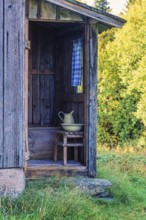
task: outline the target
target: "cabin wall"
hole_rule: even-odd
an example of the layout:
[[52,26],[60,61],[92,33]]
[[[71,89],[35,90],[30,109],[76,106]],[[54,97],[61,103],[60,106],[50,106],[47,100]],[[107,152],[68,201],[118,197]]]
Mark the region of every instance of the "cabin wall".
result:
[[25,102],[26,98],[25,94],[26,88],[25,65],[25,29],[24,31],[25,23],[25,0],[18,0],[2,0],[0,4],[0,196],[16,196],[23,191],[25,184],[25,180],[23,168],[24,164],[25,140],[25,122],[26,117],[25,112]]
[[16,1],[5,0],[1,2],[0,13],[0,55],[1,53],[0,60],[0,119],[0,167],[4,168],[23,167],[24,161],[25,137],[25,68],[24,64],[25,60],[24,35],[25,13],[24,0]]

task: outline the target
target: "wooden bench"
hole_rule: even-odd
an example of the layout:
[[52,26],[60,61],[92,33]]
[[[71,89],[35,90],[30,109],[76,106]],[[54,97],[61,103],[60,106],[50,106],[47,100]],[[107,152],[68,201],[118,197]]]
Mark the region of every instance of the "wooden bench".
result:
[[78,161],[78,149],[79,147],[83,147],[83,132],[69,132],[60,130],[58,131],[57,132],[57,138],[55,146],[54,155],[54,161],[57,161],[58,147],[59,146],[63,147],[63,164],[66,165],[67,165],[67,148],[70,147],[74,147],[74,160],[77,161]]

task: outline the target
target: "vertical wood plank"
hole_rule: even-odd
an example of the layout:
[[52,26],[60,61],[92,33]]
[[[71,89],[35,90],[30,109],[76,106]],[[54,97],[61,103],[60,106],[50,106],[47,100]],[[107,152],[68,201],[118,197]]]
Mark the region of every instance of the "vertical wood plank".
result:
[[54,118],[57,117],[55,109],[55,93],[56,95],[55,86],[55,75],[50,75],[49,78],[49,97],[48,102],[49,100],[49,104],[48,108],[49,106],[50,117],[50,121],[49,121],[51,125],[54,125],[55,121]]
[[44,125],[47,113],[45,107],[45,92],[48,92],[44,90],[46,89],[45,86],[45,79],[44,77],[46,76],[42,75],[38,75],[40,76],[40,89],[39,87],[40,93],[40,121],[41,125]]
[[62,105],[63,93],[63,86],[62,88],[63,82],[62,84],[63,79],[62,75],[63,71],[63,57],[64,59],[63,52],[63,45],[65,45],[61,42],[63,42],[63,38],[61,37],[56,37],[56,41],[58,42],[55,46],[55,50],[56,52],[55,57],[57,61],[55,67],[56,67],[55,70],[56,74],[55,81],[54,86],[55,84],[55,116],[57,117],[54,117],[55,121],[54,119],[55,124],[59,125],[60,124],[59,117],[58,118],[57,113],[63,109]]
[[33,75],[32,80],[32,99],[33,115],[33,124],[36,125],[40,125],[40,75]]
[[[32,46],[31,47],[31,48],[28,53],[28,110],[27,108],[28,114],[28,123],[30,126],[33,122],[32,109],[32,74],[30,74],[30,72],[32,69]],[[32,45],[32,37],[31,26],[30,22],[29,21],[28,32],[28,37]]]
[[88,131],[89,129],[89,165],[88,169],[89,176],[94,177],[96,176],[96,135],[97,117],[97,34],[96,27],[91,25],[90,28],[90,32],[89,51],[89,79],[88,77],[89,83],[88,82],[89,89],[88,87],[89,95],[89,107],[88,111],[89,117],[88,115],[89,120],[88,124],[89,126]]
[[84,162],[86,165],[88,170],[89,164],[89,116],[88,112],[89,100],[89,67],[89,41],[90,37],[89,35],[90,31],[90,27],[88,23],[85,26],[85,42],[84,59],[84,92],[84,124],[85,122],[84,129]]
[[43,125],[49,125],[50,121],[50,110],[49,99],[50,95],[49,80],[49,76],[47,75],[40,75],[40,100],[41,98],[40,103],[40,111],[41,111],[40,113],[41,121]]
[[52,19],[53,20],[54,19],[55,21],[56,17],[56,6],[52,4],[50,4],[44,1],[42,1],[41,4],[41,13],[42,11],[41,15],[41,19]]
[[[55,109],[54,104],[55,106],[55,93],[56,93],[54,84],[55,80],[55,74],[45,74],[41,73],[41,70],[48,70],[54,71],[55,69],[55,32],[46,27],[35,23],[30,23],[30,35],[31,43],[32,47],[29,62],[31,63],[32,60],[32,66],[30,65],[30,70],[29,93],[29,124],[40,125],[40,124],[45,125],[54,125],[54,121]],[[32,74],[31,76],[31,69],[35,69],[37,70],[37,74]],[[32,78],[32,83],[31,81]]]
[[63,151],[63,164],[66,165],[67,165],[67,138],[64,134],[63,139],[63,144],[64,142]]
[[[28,74],[29,68],[29,51],[26,47],[25,50],[25,78],[26,76],[25,81],[25,97],[26,95],[25,102],[25,161],[24,168],[26,171],[27,167],[27,161],[29,158],[30,154],[29,154],[28,137],[28,104],[29,100],[28,95],[28,82],[29,72]],[[29,22],[27,17],[25,20],[25,40],[29,40]]]
[[4,38],[4,167],[22,167],[24,164],[25,136],[25,49],[24,45],[25,45],[24,41],[25,25],[25,0],[5,0],[4,3]]
[[3,0],[1,1],[0,12],[0,167],[2,167],[3,161],[3,73],[4,75],[3,68],[3,57],[4,53],[3,48],[4,45],[3,36],[4,38],[3,33],[4,28],[3,25]]
[[33,121],[32,116],[32,76],[33,75],[29,74],[28,79],[28,124],[31,125]]
[[37,8],[38,4],[37,6],[37,0],[30,0],[32,1],[29,0],[29,18],[33,18],[31,19],[36,18],[37,18]]

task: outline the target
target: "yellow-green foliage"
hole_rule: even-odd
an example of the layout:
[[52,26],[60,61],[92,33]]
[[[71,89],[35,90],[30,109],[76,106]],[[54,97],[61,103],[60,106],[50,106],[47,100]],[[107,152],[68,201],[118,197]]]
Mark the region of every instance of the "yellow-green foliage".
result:
[[130,4],[127,14],[124,16],[127,22],[122,29],[115,30],[110,30],[101,34],[99,40],[99,92],[99,133],[99,142],[113,146],[133,140],[139,140],[145,129],[146,123],[146,0],[137,0]]

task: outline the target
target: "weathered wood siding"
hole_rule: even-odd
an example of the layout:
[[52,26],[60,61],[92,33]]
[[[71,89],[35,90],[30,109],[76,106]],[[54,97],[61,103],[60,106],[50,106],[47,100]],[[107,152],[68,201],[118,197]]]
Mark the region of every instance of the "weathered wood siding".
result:
[[28,138],[30,154],[30,159],[35,159],[33,160],[40,159],[48,159],[53,160],[54,156],[54,149],[56,138],[56,129],[52,127],[53,128],[41,127],[29,127],[29,134]]
[[25,11],[25,0],[5,0],[1,2],[0,13],[0,55],[0,94],[0,148],[2,156],[0,158],[0,168],[22,167],[24,162],[25,136],[25,132],[24,125],[25,121],[24,92],[25,75],[24,68],[25,51],[24,42],[24,33]]
[[64,7],[59,7],[54,4],[46,2],[45,0],[29,0],[29,4],[28,11],[29,9],[28,15],[29,19],[49,20],[64,21],[72,21],[70,22],[76,21],[80,22],[84,21],[84,17],[79,14],[70,10],[66,9],[62,8]]
[[[28,131],[29,135],[28,134],[28,139],[30,154],[30,160],[34,160],[41,159],[45,160],[45,159],[49,160],[53,160],[54,158],[54,152],[56,141],[56,137],[57,129],[60,129],[56,127],[29,127]],[[74,158],[74,153],[73,148],[69,148],[68,151],[68,158],[69,160],[73,160]],[[58,160],[62,160],[63,158],[63,149],[62,147],[58,147]]]
[[40,24],[32,23],[30,26],[30,31],[31,47],[30,56],[29,63],[30,61],[29,70],[29,124],[38,125],[54,125],[55,95],[55,37],[54,32]]

